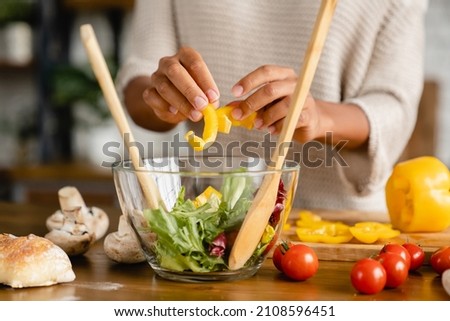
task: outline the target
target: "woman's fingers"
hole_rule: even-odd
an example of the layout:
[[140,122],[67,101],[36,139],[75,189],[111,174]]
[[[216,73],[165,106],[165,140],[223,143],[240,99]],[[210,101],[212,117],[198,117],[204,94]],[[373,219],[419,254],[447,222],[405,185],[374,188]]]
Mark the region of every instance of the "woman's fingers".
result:
[[289,108],[290,102],[290,97],[286,97],[273,103],[270,107],[266,108],[261,112],[260,112],[255,120],[255,128],[260,129],[267,128],[273,125],[277,122],[285,118],[287,114]]
[[274,65],[263,65],[254,70],[237,82],[232,89],[233,94],[238,97],[242,96],[263,85],[270,82],[278,80],[296,78],[296,74],[291,68]]
[[[153,77],[155,85],[155,89],[154,93],[160,97],[154,99],[154,103],[159,102],[158,106],[150,104],[150,105],[161,110],[166,107],[167,107],[166,111],[170,111],[172,113],[180,113],[186,118],[196,121],[200,120],[202,116],[200,111],[194,109],[190,102],[182,94],[166,76],[161,74],[155,74],[151,77]],[[162,99],[164,103],[160,103]]]
[[[177,90],[182,96],[171,93],[171,97],[177,97],[178,100],[173,102],[176,105],[183,105],[184,103],[180,97],[184,97],[191,105],[195,109],[199,111],[203,110],[209,102],[214,102],[218,99],[218,90],[204,61],[196,51],[190,48],[182,48],[177,55],[169,57],[165,57],[160,60],[159,69],[173,86],[168,90]],[[209,95],[212,99],[210,101]]]
[[157,92],[155,88],[150,88],[144,91],[143,98],[147,105],[151,107],[156,115],[158,117],[162,120],[166,122],[174,124],[178,123],[186,118],[186,116],[178,111],[178,109],[172,106]]
[[218,88],[205,62],[199,53],[193,49],[188,47],[182,47],[179,52],[179,56],[181,64],[185,67],[196,84],[206,96],[208,102],[213,103],[217,102],[220,96]]
[[245,118],[254,111],[257,111],[276,100],[289,95],[294,91],[295,87],[296,76],[293,70],[289,68],[271,65],[266,65],[258,68],[240,80],[232,89],[233,94],[238,97],[245,95],[255,90],[255,92],[245,99],[238,108],[234,108],[232,115],[234,118],[239,120]]
[[[317,138],[320,133],[320,120],[315,100],[311,94],[309,94],[296,125],[296,138],[303,143]],[[284,120],[290,106],[290,99],[286,98],[279,102],[268,110],[263,113],[262,118],[267,120],[267,130],[273,134],[280,134]],[[282,117],[283,113],[285,117]],[[275,120],[272,123],[271,120]]]
[[[194,121],[199,121],[202,117],[201,111],[210,103],[218,105],[219,91],[204,61],[198,52],[191,48],[181,48],[179,52],[174,56],[164,57],[160,59],[158,69],[151,75],[151,82],[153,85],[147,92],[144,98],[147,104],[153,108],[159,117],[166,119],[184,119],[188,118]],[[177,117],[172,116],[179,114]]]
[[243,112],[242,118],[246,117],[253,112],[264,109],[264,114],[267,116],[263,119],[265,124],[268,125],[273,122],[285,117],[288,107],[289,98],[295,88],[295,82],[292,80],[282,80],[269,83],[261,87],[255,92],[242,102],[239,106]]

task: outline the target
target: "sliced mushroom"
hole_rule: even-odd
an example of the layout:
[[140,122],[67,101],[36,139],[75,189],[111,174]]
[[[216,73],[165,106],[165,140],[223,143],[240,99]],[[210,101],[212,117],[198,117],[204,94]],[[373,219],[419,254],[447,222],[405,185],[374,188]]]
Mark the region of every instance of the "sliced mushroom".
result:
[[84,221],[84,217],[81,211],[81,207],[72,207],[74,208],[64,210],[61,221],[61,227],[53,229],[45,235],[45,238],[62,248],[69,256],[74,256],[84,254],[95,241],[96,239],[94,232],[90,232]]
[[122,263],[126,263],[130,264],[135,263],[139,263],[145,261],[145,257],[143,253],[140,245],[138,241],[135,236],[134,232],[127,221],[126,216],[122,214],[119,219],[118,231],[111,233],[107,235],[104,241],[104,250],[106,255],[111,259],[117,262]]
[[67,186],[60,189],[58,192],[60,206],[60,210],[58,210],[47,219],[46,225],[49,231],[61,229],[64,222],[64,210],[71,209],[78,207],[80,208],[80,212],[83,218],[83,221],[89,232],[93,232],[96,240],[101,239],[107,232],[109,225],[109,220],[108,216],[101,208],[95,207],[87,207],[82,197],[77,188],[71,186]]

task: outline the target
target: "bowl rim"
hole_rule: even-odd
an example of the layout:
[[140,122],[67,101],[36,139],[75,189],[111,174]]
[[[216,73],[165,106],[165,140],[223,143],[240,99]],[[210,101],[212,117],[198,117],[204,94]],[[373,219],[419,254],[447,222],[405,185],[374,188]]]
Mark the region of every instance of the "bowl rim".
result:
[[149,157],[143,158],[144,162],[150,160],[157,160],[162,161],[165,159],[169,159],[183,161],[187,161],[190,159],[201,159],[210,158],[223,159],[225,158],[230,159],[253,160],[257,159],[260,161],[265,163],[269,168],[265,169],[252,170],[248,171],[239,171],[235,168],[231,168],[224,170],[207,171],[179,170],[158,170],[154,168],[146,168],[135,170],[130,159],[115,161],[111,166],[113,172],[116,171],[128,172],[133,173],[138,171],[151,174],[166,175],[197,176],[205,176],[205,177],[229,175],[238,176],[261,175],[280,173],[299,172],[301,167],[297,161],[293,160],[285,160],[282,169],[278,169],[270,168],[270,161],[259,157],[233,156],[216,156],[194,155],[188,155],[186,156],[162,156],[150,158]]

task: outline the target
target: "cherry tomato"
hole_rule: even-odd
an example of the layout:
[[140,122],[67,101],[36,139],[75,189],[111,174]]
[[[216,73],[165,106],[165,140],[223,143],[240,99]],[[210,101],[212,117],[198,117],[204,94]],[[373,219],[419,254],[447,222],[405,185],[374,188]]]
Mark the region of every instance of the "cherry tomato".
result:
[[402,246],[407,249],[410,255],[411,259],[411,261],[409,271],[414,271],[421,267],[423,265],[425,258],[425,254],[423,250],[419,245],[412,243],[404,243]]
[[399,286],[405,282],[408,276],[408,268],[405,261],[399,254],[391,252],[385,252],[378,255],[375,259],[380,262],[383,266],[386,272],[386,281],[385,288],[395,288]]
[[292,245],[283,241],[275,247],[272,257],[272,260],[275,267],[281,272],[283,272],[282,268],[281,261],[285,253],[289,248]]
[[401,245],[399,244],[393,243],[389,243],[385,245],[384,245],[380,252],[380,254],[386,252],[391,252],[399,254],[405,261],[408,269],[408,271],[411,265],[411,257],[407,249]]
[[444,246],[435,251],[431,256],[430,261],[430,263],[432,267],[435,271],[437,273],[440,275],[446,270],[450,269],[450,246]]
[[387,278],[386,270],[380,262],[374,259],[370,258],[365,258],[358,261],[354,264],[350,274],[351,282],[354,288],[359,292],[365,294],[375,294],[381,291],[385,287]]
[[299,281],[305,280],[315,275],[318,269],[319,265],[318,257],[317,256],[313,249],[303,244],[294,244],[287,250],[282,258],[281,263],[282,270],[285,275],[291,279]]

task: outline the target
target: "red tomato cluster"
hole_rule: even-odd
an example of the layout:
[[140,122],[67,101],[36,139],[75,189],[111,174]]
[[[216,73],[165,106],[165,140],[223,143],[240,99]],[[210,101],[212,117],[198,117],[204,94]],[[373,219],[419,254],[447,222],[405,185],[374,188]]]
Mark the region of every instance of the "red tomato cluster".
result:
[[423,263],[425,256],[424,252],[418,245],[411,243],[399,244],[389,243],[382,248],[378,255],[373,258],[365,258],[356,262],[351,271],[350,276],[352,285],[358,292],[365,294],[375,294],[386,288],[396,288],[405,282],[408,277],[408,272],[418,269]]
[[289,278],[296,281],[303,281],[315,275],[318,269],[319,265],[318,257],[317,256],[313,249],[303,244],[294,244],[282,242],[275,249],[273,253],[272,259],[275,266],[279,271],[283,273]]

